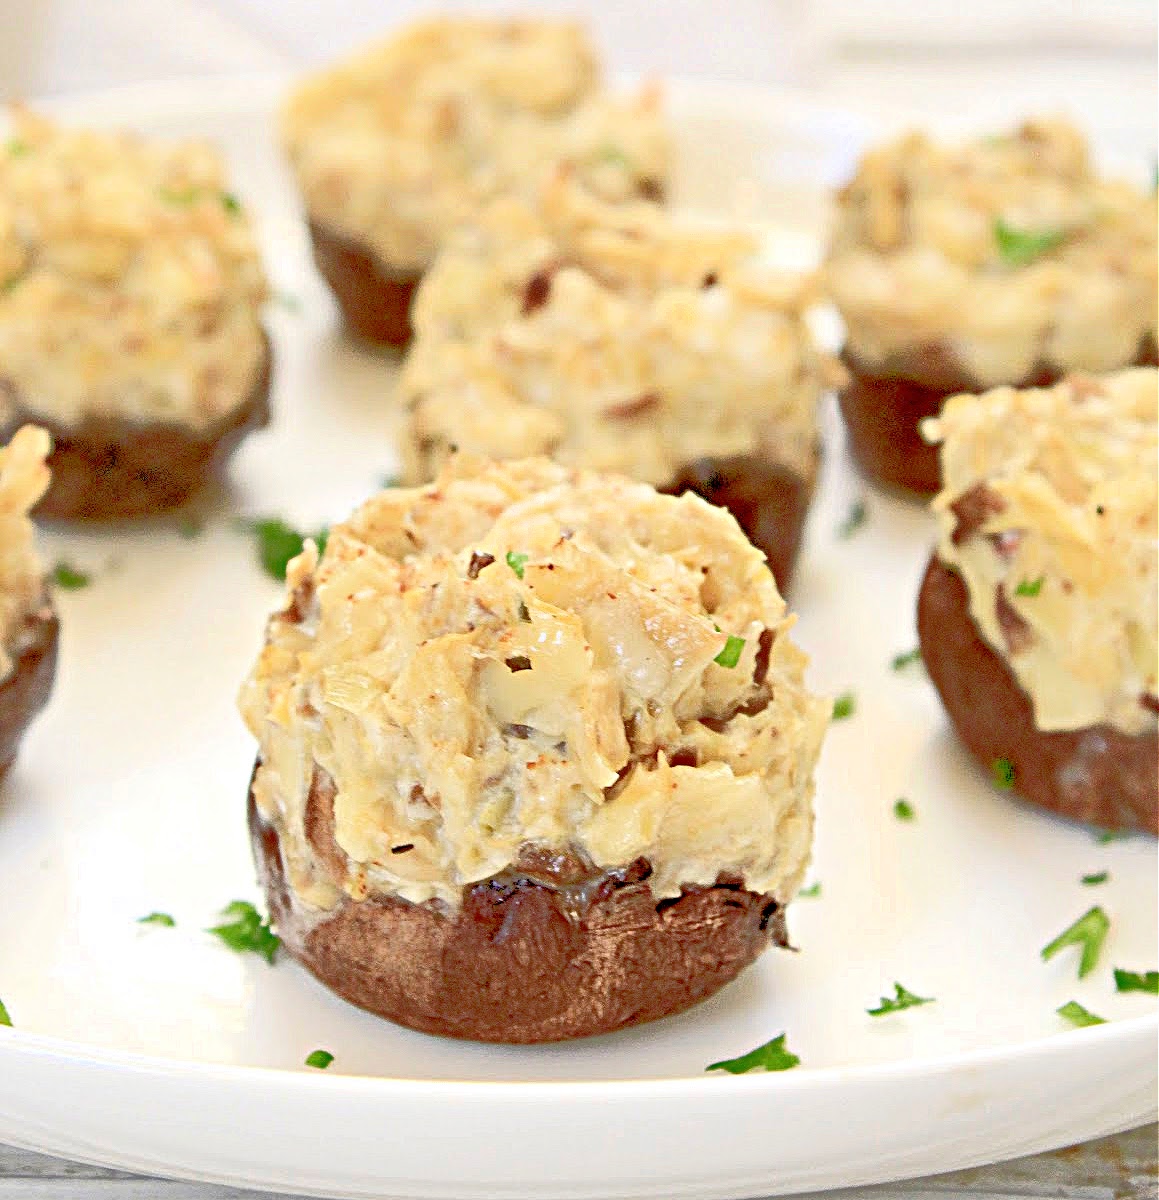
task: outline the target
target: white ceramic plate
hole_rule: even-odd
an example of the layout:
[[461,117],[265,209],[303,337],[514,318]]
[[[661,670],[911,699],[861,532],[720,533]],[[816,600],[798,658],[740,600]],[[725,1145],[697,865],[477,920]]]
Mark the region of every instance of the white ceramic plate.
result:
[[[893,672],[890,658],[914,645],[913,598],[933,528],[922,511],[869,493],[866,525],[847,541],[835,532],[864,486],[846,468],[838,426],[829,413],[825,471],[793,597],[818,690],[856,692],[857,713],[832,729],[820,771],[815,875],[824,891],[793,906],[790,928],[801,953],[770,953],[739,981],[686,1016],[573,1045],[517,1049],[458,1044],[400,1030],[343,1004],[291,963],[236,957],[201,931],[228,900],[257,897],[243,823],[252,747],[232,704],[280,589],[259,572],[251,542],[231,527],[234,513],[277,513],[311,525],[345,516],[392,467],[391,362],[345,340],[312,267],[290,184],[274,147],[272,115],[278,84],[208,84],[88,97],[63,106],[69,118],[214,138],[230,153],[240,195],[259,219],[278,302],[268,317],[276,346],[275,424],[246,443],[200,537],[182,537],[175,520],[91,533],[49,531],[46,553],[94,572],[89,589],[59,595],[64,634],[57,690],[0,796],[0,992],[17,1026],[0,1032],[0,1140],[159,1173],[352,1197],[487,1198],[743,1197],[911,1176],[1053,1147],[1154,1119],[1157,1079],[1154,1001],[1113,992],[1110,966],[1156,966],[1156,872],[1153,840],[1110,843],[997,795],[956,744],[920,667]],[[682,132],[677,201],[706,213],[737,212],[786,222],[770,250],[798,263],[815,254],[825,186],[843,174],[868,131],[863,120],[771,94],[676,87],[672,99]],[[1039,949],[1095,901],[1114,921],[1100,968],[1080,984],[1072,952],[1044,965]],[[737,1077],[704,1074],[704,1066],[784,1032],[803,1065],[790,1073]],[[865,1013],[896,980],[937,1003],[878,1020]],[[1107,1017],[1106,1026],[1071,1031],[1054,1010],[1072,997]],[[136,918],[156,909],[174,914],[176,929],[141,927]],[[315,1047],[336,1055],[327,1074],[301,1066]],[[918,817],[903,824],[891,812],[898,796],[910,798]],[[1080,886],[1081,874],[1106,868],[1112,878],[1099,889]]]

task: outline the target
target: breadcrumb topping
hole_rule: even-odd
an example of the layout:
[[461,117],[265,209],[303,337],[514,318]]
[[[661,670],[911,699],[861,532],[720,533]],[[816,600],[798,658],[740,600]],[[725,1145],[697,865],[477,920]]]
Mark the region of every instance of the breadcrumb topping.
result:
[[287,607],[269,622],[266,645],[241,695],[241,709],[261,748],[254,793],[260,812],[277,828],[297,899],[324,911],[339,899],[308,830],[307,801],[316,764],[335,782],[334,837],[347,867],[343,887],[354,898],[381,893],[458,905],[465,887],[510,868],[525,847],[576,851],[603,869],[648,859],[657,896],[677,895],[682,885],[713,884],[721,873],[740,876],[748,888],[789,901],[799,884],[810,853],[814,769],[830,708],[803,686],[806,658],[787,636],[793,623],[760,554],[749,545],[731,516],[694,496],[670,497],[619,477],[572,472],[540,458],[501,465],[458,458],[427,488],[385,490],[332,531],[320,563],[312,544],[289,567]]
[[958,396],[948,401],[939,418],[925,422],[926,437],[941,444],[943,490],[932,503],[942,532],[937,554],[960,572],[968,588],[971,613],[989,645],[1007,661],[1033,702],[1036,725],[1043,730],[1074,730],[1105,722],[1131,735],[1155,728],[1157,703],[1157,525],[1159,376],[1154,368],[1141,368],[1101,377],[1074,375],[1051,389],[996,389],[981,396]]
[[656,87],[646,87],[633,97],[618,98],[602,92],[594,52],[580,26],[568,22],[441,17],[414,22],[387,41],[309,79],[292,96],[283,113],[282,134],[313,220],[369,245],[388,268],[411,275],[424,269],[447,234],[498,195],[524,192],[547,168],[565,163],[608,200],[623,200],[664,187],[670,151]]
[[759,455],[811,479],[817,461],[817,405],[825,387],[840,380],[841,367],[815,345],[805,315],[815,295],[810,279],[775,271],[760,262],[761,244],[745,231],[689,226],[654,204],[608,205],[562,174],[551,181],[535,206],[511,200],[497,202],[478,225],[452,237],[420,285],[412,316],[416,334],[401,377],[399,394],[407,414],[402,446],[405,478],[413,484],[431,479],[454,449],[504,459],[543,454],[569,465],[621,472],[657,486],[669,485],[683,467],[705,457]]
[[0,426],[12,417],[12,406],[56,424],[74,426],[93,416],[180,423],[201,430],[246,403],[259,376],[266,352],[258,311],[267,291],[249,219],[227,186],[219,154],[205,143],[156,144],[131,134],[64,128],[22,109],[14,109],[8,138],[0,138],[0,386]]
[[0,682],[8,678],[23,647],[22,640],[28,618],[37,613],[44,603],[43,569],[35,548],[34,528],[28,514],[47,490],[51,477],[46,463],[51,447],[50,438],[44,430],[26,425],[18,430],[6,447],[0,447]]
[[941,350],[977,387],[1022,383],[1043,368],[1105,372],[1133,364],[1146,340],[1155,338],[1157,301],[1156,198],[1126,183],[1097,176],[1082,134],[1062,120],[1033,120],[1006,135],[943,146],[916,131],[866,154],[850,184],[838,196],[837,218],[827,262],[828,286],[847,326],[847,348],[860,366],[921,378],[922,357]]

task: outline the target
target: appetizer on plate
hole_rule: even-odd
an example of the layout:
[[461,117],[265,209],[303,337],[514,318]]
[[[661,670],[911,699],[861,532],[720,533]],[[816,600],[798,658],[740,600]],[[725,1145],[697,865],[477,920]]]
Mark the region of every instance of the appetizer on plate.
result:
[[788,638],[792,620],[763,561],[728,514],[691,495],[673,497],[616,476],[574,472],[541,458],[499,464],[457,459],[430,486],[381,492],[331,533],[320,561],[312,544],[289,566],[287,606],[269,620],[265,647],[241,695],[241,708],[260,746],[248,800],[253,843],[275,925],[291,953],[344,998],[402,1024],[433,1033],[484,1041],[540,1042],[597,1034],[678,1012],[718,990],[771,943],[784,945],[784,909],[800,885],[811,847],[813,774],[830,708],[803,686],[805,656]]
[[406,414],[402,437],[403,477],[412,484],[428,481],[455,449],[499,459],[545,454],[569,466],[615,471],[671,492],[691,490],[731,510],[749,537],[767,556],[782,593],[787,591],[819,464],[818,402],[825,388],[844,378],[839,364],[815,345],[804,316],[814,297],[810,281],[763,266],[758,239],[738,230],[688,226],[651,203],[608,205],[563,175],[546,186],[536,205],[500,200],[476,226],[453,235],[427,275],[414,306],[416,336],[403,369],[398,392]]
[[937,414],[948,395],[998,386],[1047,386],[1071,370],[1101,372],[1156,362],[1157,252],[1155,195],[1097,175],[1082,136],[1065,122],[1037,120],[1006,134],[948,147],[915,132],[867,153],[852,181],[839,193],[836,226],[826,261],[828,288],[847,326],[844,359],[853,376],[840,398],[853,456],[869,478],[906,491],[930,495],[939,489],[937,451],[920,438],[920,420]]
[[23,732],[48,700],[54,676],[57,650],[58,624],[34,542],[34,529],[28,514],[49,486],[50,474],[46,462],[50,449],[50,438],[43,429],[24,427],[17,432],[6,447],[0,447],[0,780],[14,761]]
[[449,232],[475,216],[495,195],[527,190],[553,165],[567,164],[602,195],[613,201],[664,193],[669,147],[655,88],[645,88],[634,97],[615,98],[602,91],[594,52],[580,26],[560,21],[441,17],[415,22],[388,40],[308,80],[292,95],[283,113],[283,138],[304,197],[317,265],[331,286],[347,322],[360,336],[401,347],[410,339],[409,309],[413,290]]
[[28,421],[48,429],[53,439],[51,487],[38,508],[39,515],[69,519],[137,516],[178,506],[193,494],[248,430],[266,422],[271,351],[258,315],[267,290],[249,219],[227,186],[218,154],[205,143],[160,144],[128,134],[66,128],[16,109],[8,139],[0,142],[0,441]]
[[1048,389],[995,389],[982,396],[955,396],[925,429],[940,446],[943,489],[933,503],[942,535],[922,585],[917,614],[922,656],[960,738],[1000,785],[1066,816],[1108,828],[1158,831],[1157,688],[1157,371],[1139,368],[1101,377],[1075,375]]

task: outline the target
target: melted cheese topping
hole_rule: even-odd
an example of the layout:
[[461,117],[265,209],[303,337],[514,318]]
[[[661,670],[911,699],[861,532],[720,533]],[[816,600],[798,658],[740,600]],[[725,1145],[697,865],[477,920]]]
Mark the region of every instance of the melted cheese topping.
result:
[[22,640],[27,619],[38,611],[44,602],[43,569],[35,549],[34,528],[28,514],[49,487],[50,475],[46,462],[51,446],[49,435],[34,426],[25,426],[18,431],[6,447],[0,447],[0,683],[11,674],[16,659],[23,650]]
[[[1106,722],[1131,735],[1156,728],[1156,714],[1141,701],[1157,695],[1157,525],[1159,377],[1154,369],[1140,368],[1100,378],[1075,376],[1050,389],[997,389],[979,397],[961,396],[950,399],[938,419],[925,422],[925,435],[940,443],[944,489],[932,503],[941,528],[938,556],[958,570],[968,587],[971,614],[988,643],[1006,660],[1033,702],[1036,725],[1043,730],[1072,730]],[[953,541],[961,517],[968,508],[985,519],[970,521]]]
[[687,227],[651,203],[608,206],[562,175],[551,182],[535,209],[513,200],[497,203],[477,227],[451,238],[420,286],[413,312],[415,337],[401,376],[400,394],[407,415],[403,443],[404,477],[415,484],[432,478],[454,448],[499,459],[547,454],[568,465],[621,472],[659,487],[670,483],[684,466],[707,456],[757,455],[812,478],[816,462],[818,402],[824,388],[840,378],[840,367],[814,344],[804,317],[813,295],[809,281],[759,265],[759,241],[746,233]]
[[[618,477],[571,472],[541,459],[494,465],[458,459],[428,488],[383,491],[332,532],[320,563],[312,545],[289,566],[289,606],[270,620],[265,648],[241,694],[241,709],[261,748],[254,792],[261,813],[278,829],[294,892],[306,904],[326,910],[340,899],[306,834],[305,805],[316,763],[336,781],[335,838],[348,863],[343,888],[358,899],[374,892],[458,905],[465,887],[512,866],[523,847],[573,848],[608,869],[648,857],[658,897],[734,872],[749,888],[787,901],[796,893],[811,850],[813,773],[830,708],[804,688],[805,655],[789,640],[790,618],[762,559],[728,514],[691,495],[673,498]],[[732,634],[745,640],[736,667],[714,662]]]
[[617,99],[601,93],[594,53],[581,29],[572,23],[444,17],[415,22],[390,40],[308,80],[291,98],[283,115],[283,136],[313,221],[369,245],[388,268],[407,275],[424,270],[447,234],[497,195],[525,191],[552,165],[569,164],[589,185],[611,200],[623,200],[665,183],[669,152],[656,89],[646,89],[634,98]]
[[11,404],[54,423],[73,427],[88,417],[173,422],[199,429],[212,425],[247,401],[261,371],[266,349],[258,312],[266,287],[249,220],[226,188],[219,154],[205,143],[153,144],[131,135],[67,129],[17,109],[8,140],[0,140],[0,386],[0,425],[11,419]]
[[[866,154],[852,182],[838,195],[838,213],[827,264],[828,286],[847,326],[848,349],[861,366],[921,378],[921,358],[932,348],[948,353],[967,377],[981,387],[1030,379],[1037,369],[1105,371],[1132,365],[1145,338],[1155,336],[1157,299],[1156,199],[1124,183],[1097,177],[1081,134],[1062,121],[1031,121],[1010,134],[953,146],[942,146],[915,132]],[[1018,265],[1002,253],[1002,238],[1011,239],[1030,259]],[[1036,255],[1032,239],[1044,236]]]

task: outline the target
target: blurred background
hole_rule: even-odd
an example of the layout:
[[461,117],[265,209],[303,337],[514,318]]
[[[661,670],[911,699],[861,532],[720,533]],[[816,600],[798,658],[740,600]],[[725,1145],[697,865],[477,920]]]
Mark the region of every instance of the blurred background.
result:
[[1156,144],[1156,4],[1151,0],[728,0],[590,0],[586,3],[525,0],[500,5],[444,0],[439,5],[408,0],[67,0],[0,0],[0,95],[31,97],[162,79],[293,71],[329,60],[419,11],[437,9],[561,13],[578,16],[592,27],[612,72],[694,76],[792,88],[865,113],[961,116],[997,123],[1029,110],[1070,112],[1111,152],[1150,155]]

